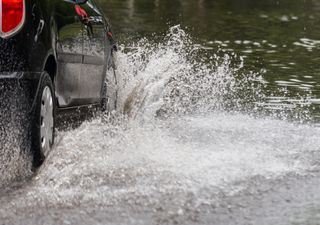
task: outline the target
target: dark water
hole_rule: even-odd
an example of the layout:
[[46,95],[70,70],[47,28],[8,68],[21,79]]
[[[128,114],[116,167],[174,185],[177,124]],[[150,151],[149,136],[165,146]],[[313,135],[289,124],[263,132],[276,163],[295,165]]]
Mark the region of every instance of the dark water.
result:
[[109,0],[99,0],[106,14],[111,20],[120,43],[124,43],[144,37],[157,38],[167,31],[170,26],[180,24],[192,37],[195,43],[202,45],[211,54],[225,52],[229,54],[233,53],[244,59],[244,71],[251,71],[262,74],[265,83],[267,83],[266,91],[270,93],[262,104],[264,108],[276,110],[285,108],[289,110],[307,109],[312,114],[312,119],[318,121],[320,95],[319,91],[320,71],[319,63],[320,33],[320,2],[310,0],[268,0],[262,1],[246,0]]

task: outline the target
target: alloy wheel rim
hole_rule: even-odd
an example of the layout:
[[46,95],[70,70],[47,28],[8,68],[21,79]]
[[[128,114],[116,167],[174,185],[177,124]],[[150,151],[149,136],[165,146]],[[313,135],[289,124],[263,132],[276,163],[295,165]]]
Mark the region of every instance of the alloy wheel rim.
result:
[[45,158],[48,154],[51,148],[53,141],[53,100],[51,90],[48,86],[46,86],[43,91],[41,100],[40,119],[40,134],[41,148],[42,154],[43,154]]

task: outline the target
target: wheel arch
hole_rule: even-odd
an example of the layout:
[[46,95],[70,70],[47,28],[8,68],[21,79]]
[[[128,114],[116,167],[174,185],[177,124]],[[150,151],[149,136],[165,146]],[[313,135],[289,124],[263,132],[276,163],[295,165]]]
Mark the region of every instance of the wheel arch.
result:
[[54,82],[54,81],[57,71],[57,63],[56,59],[52,53],[48,55],[45,62],[43,69],[43,71],[46,71],[49,75],[52,81],[53,84]]

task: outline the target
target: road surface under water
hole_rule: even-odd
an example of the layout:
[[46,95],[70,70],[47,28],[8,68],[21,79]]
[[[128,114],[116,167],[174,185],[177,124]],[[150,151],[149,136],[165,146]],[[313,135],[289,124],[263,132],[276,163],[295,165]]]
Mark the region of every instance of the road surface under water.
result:
[[[215,44],[224,43],[219,40],[209,40],[207,35],[205,44],[194,39],[192,32],[179,26],[168,26],[165,33],[151,36],[142,35],[133,41],[120,43],[120,50],[117,54],[118,94],[118,109],[110,114],[98,115],[75,129],[58,132],[56,145],[42,167],[33,173],[26,157],[15,151],[14,163],[6,170],[2,170],[0,201],[0,224],[201,224],[320,224],[320,199],[319,186],[320,128],[317,122],[317,96],[315,90],[299,91],[307,83],[292,81],[299,90],[281,87],[292,79],[286,72],[281,76],[282,69],[272,70],[270,66],[260,67],[254,64],[255,60],[241,53],[241,48],[225,51],[215,49]],[[133,19],[145,18],[137,1],[128,1],[116,5],[122,13],[128,9]],[[183,8],[192,6],[195,1],[175,2]],[[290,21],[297,11],[290,11],[285,13]],[[270,18],[271,14],[266,15],[258,11],[259,18]],[[276,54],[274,58],[280,61],[285,56]],[[310,78],[310,82],[316,82],[315,72]],[[116,1],[105,1],[104,8]],[[247,38],[240,43],[249,46]],[[200,5],[208,3],[208,1],[196,1]],[[125,25],[129,21],[115,20]],[[305,71],[312,73],[311,69],[306,66]],[[145,30],[151,29],[146,22]],[[274,78],[276,73],[280,74],[278,79]],[[162,9],[157,2],[156,9]],[[275,14],[272,19],[279,18]]]

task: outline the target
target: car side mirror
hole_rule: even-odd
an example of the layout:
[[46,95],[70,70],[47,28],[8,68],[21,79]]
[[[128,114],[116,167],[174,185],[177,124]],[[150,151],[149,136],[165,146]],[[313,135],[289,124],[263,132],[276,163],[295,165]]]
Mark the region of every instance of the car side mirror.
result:
[[81,4],[85,4],[88,0],[74,0],[75,3],[81,5]]

